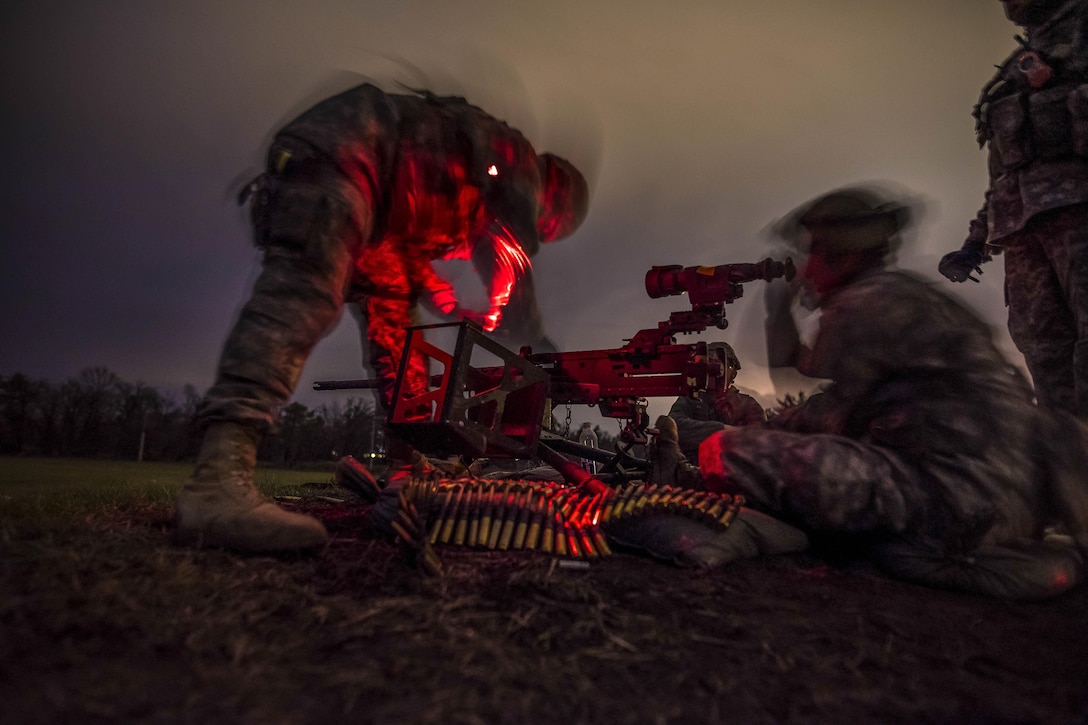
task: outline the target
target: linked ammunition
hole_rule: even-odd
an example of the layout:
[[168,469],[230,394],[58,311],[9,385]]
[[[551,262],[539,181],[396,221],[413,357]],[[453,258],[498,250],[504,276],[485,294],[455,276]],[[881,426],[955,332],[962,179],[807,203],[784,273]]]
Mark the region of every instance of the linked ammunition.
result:
[[683,497],[686,491],[685,489],[674,488],[666,492],[660,499],[660,506],[664,508],[673,505],[678,500]]
[[656,507],[664,495],[672,490],[670,486],[660,486],[654,485],[650,487],[649,507]]
[[449,487],[437,493],[437,497],[441,502],[439,513],[435,520],[431,530],[429,539],[432,544],[437,543],[446,517],[448,515],[450,506],[453,498],[453,491]]
[[592,499],[589,497],[580,497],[582,498],[568,500],[563,511],[563,519],[569,523],[576,523],[580,521]]
[[560,537],[566,541],[567,553],[573,557],[578,557],[582,555],[578,541],[578,536],[573,527],[569,523],[564,526],[564,536]]
[[568,552],[568,538],[565,524],[559,517],[558,512],[556,512],[555,519],[555,525],[554,548],[557,555],[565,556]]
[[733,496],[733,501],[719,520],[723,526],[728,526],[736,515],[739,510],[743,505],[745,501],[744,497],[740,494]]
[[532,550],[536,549],[540,538],[543,516],[544,493],[538,494],[533,494],[530,504],[531,513],[529,526],[525,541],[525,548]]
[[468,520],[473,501],[478,488],[465,486],[465,491],[464,500],[460,508],[456,522],[453,543],[457,545],[464,545],[468,529]]
[[507,550],[512,539],[518,513],[517,504],[518,492],[513,489],[506,499],[506,509],[503,516],[503,521],[500,534],[497,545],[500,550]]
[[708,518],[718,521],[731,502],[731,496],[718,494],[707,511]]
[[621,517],[632,517],[641,514],[649,505],[649,496],[645,488],[635,494],[629,502],[624,507]]
[[476,494],[474,498],[474,502],[470,509],[470,516],[466,543],[471,546],[475,545],[477,540],[480,520],[481,510],[483,507],[483,498],[487,494],[481,485],[476,488]]
[[710,526],[727,527],[743,504],[743,498],[710,492],[639,483],[589,496],[572,487],[551,482],[456,480],[430,480],[413,478],[401,490],[398,510],[391,524],[398,538],[414,550],[421,566],[431,571],[441,571],[441,563],[431,548],[431,543],[448,543],[500,550],[529,549],[565,557],[589,558],[612,554],[605,532],[609,521],[661,513],[690,516]]
[[508,506],[509,490],[509,485],[505,485],[498,490],[492,517],[488,541],[486,547],[493,550],[497,548]]
[[634,509],[636,503],[642,495],[644,487],[640,485],[634,488],[624,504],[620,517],[627,517],[631,515]]
[[584,555],[588,557],[596,557],[598,554],[593,544],[590,536],[584,527],[579,523],[575,521],[571,523],[572,532],[575,536]]
[[543,512],[544,530],[542,534],[542,548],[545,552],[550,553],[555,550],[555,546],[558,515],[555,501],[557,496],[553,495],[547,501]]
[[464,497],[465,486],[461,484],[457,484],[455,492],[448,511],[442,525],[442,529],[438,542],[445,544],[450,542],[453,534],[457,515]]
[[559,514],[564,521],[570,520],[575,507],[582,501],[566,495],[559,508]]
[[705,492],[691,492],[682,501],[682,505],[688,515],[694,515],[696,512],[699,504],[708,494]]
[[612,499],[611,504],[606,510],[606,515],[602,518],[606,522],[610,520],[620,518],[620,513],[622,512],[627,501],[634,491],[637,486],[629,485],[622,490]]
[[694,508],[698,513],[706,513],[713,505],[718,498],[721,497],[716,494],[707,493],[703,498]]
[[481,515],[478,535],[475,541],[475,545],[486,547],[489,540],[492,522],[492,517],[495,504],[496,492],[496,484],[492,483],[489,487],[485,499],[485,504]]
[[597,526],[605,500],[605,494],[602,492],[593,497],[588,503],[585,510],[582,515],[582,523],[586,526]]
[[518,516],[514,531],[512,544],[512,548],[516,549],[520,549],[524,548],[526,536],[528,531],[529,519],[531,514],[530,507],[532,496],[532,490],[527,488],[518,502]]

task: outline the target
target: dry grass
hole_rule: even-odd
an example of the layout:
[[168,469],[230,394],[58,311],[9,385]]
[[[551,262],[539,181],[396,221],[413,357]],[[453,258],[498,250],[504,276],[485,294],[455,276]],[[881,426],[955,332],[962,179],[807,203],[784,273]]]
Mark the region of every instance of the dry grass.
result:
[[[241,557],[218,551],[181,549],[172,544],[170,493],[182,479],[113,488],[114,494],[53,493],[68,503],[23,505],[36,497],[0,476],[0,722],[293,723],[372,723],[1010,722],[1077,723],[1088,713],[1088,597],[1084,589],[1045,604],[1011,604],[921,589],[882,578],[865,569],[837,569],[810,555],[740,562],[715,572],[688,571],[628,554],[598,559],[585,571],[567,570],[543,555],[440,548],[446,574],[440,579],[423,577],[408,565],[397,547],[372,534],[364,504],[325,484],[285,488],[304,497],[291,505],[322,517],[334,538],[325,553],[308,557]],[[340,505],[321,496],[349,499]]]

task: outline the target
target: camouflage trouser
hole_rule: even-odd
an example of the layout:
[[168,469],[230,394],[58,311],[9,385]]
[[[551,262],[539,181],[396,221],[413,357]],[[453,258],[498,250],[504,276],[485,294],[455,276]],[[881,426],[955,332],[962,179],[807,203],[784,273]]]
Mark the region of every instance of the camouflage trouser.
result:
[[264,254],[262,269],[251,293],[225,343],[213,386],[206,393],[199,415],[201,425],[224,420],[245,424],[263,433],[270,428],[280,407],[287,401],[295,389],[303,367],[314,346],[339,318],[354,273],[353,259],[361,241],[352,214],[352,201],[334,179],[297,178],[267,174],[252,203],[255,242]]
[[837,435],[798,433],[751,427],[731,427],[706,439],[699,449],[700,468],[708,490],[743,494],[749,505],[776,516],[807,531],[856,533],[901,532],[924,515],[929,497],[921,474],[890,450]]
[[1032,220],[1024,231],[1008,238],[1005,244],[1006,296],[1009,312],[1008,326],[1013,341],[1024,356],[1041,404],[1066,410],[1088,419],[1088,204],[1081,204],[1047,213]]
[[933,493],[935,482],[892,450],[836,435],[795,433],[750,427],[728,429],[707,439],[700,449],[700,461],[706,487],[713,491],[744,495],[750,505],[809,532],[855,534],[874,561],[890,575],[924,585],[1011,599],[1040,599],[1056,595],[1079,584],[1085,577],[1081,557],[1073,547],[1028,541],[1000,546],[980,546],[966,553],[953,554],[918,531],[934,523],[926,519],[937,516]]
[[[316,344],[339,319],[346,302],[357,302],[364,315],[358,323],[369,352],[369,362],[380,382],[380,403],[389,408],[406,338],[405,327],[417,324],[415,298],[404,264],[386,244],[363,247],[363,231],[371,229],[371,204],[331,164],[308,157],[312,149],[282,137],[270,149],[270,167],[258,188],[251,209],[256,244],[264,253],[262,271],[223,348],[215,382],[202,403],[198,422],[203,425],[218,421],[238,422],[265,433],[273,424],[279,409],[292,395],[305,363]],[[379,257],[373,265],[386,275],[380,280],[361,280],[357,267],[360,253]],[[408,390],[419,390],[427,380],[424,361],[412,359],[406,379]],[[276,163],[284,151],[292,160],[280,169]]]
[[1038,600],[1054,597],[1078,586],[1085,578],[1084,560],[1074,546],[1056,541],[1024,541],[998,546],[983,546],[971,551],[969,556],[948,556],[939,546],[916,542],[889,541],[873,547],[872,555],[877,564],[891,576],[932,587],[1013,600]]

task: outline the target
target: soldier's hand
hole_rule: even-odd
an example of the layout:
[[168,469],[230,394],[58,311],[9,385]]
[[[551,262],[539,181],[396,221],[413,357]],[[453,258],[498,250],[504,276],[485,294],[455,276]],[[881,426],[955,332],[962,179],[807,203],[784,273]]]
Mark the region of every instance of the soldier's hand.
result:
[[498,306],[492,306],[484,316],[484,320],[482,324],[485,331],[492,332],[497,329],[502,319],[502,307]]
[[430,296],[431,302],[436,309],[441,313],[448,316],[455,315],[458,309],[458,303],[455,291],[451,286],[447,286],[436,287],[430,290]]
[[501,311],[496,313],[494,310],[484,313],[479,311],[459,309],[457,315],[476,323],[486,332],[494,332],[496,329],[501,318]]
[[963,282],[969,279],[977,283],[981,281],[971,273],[983,274],[980,264],[984,261],[979,253],[969,250],[961,249],[944,255],[938,265],[938,269],[941,274],[954,282]]

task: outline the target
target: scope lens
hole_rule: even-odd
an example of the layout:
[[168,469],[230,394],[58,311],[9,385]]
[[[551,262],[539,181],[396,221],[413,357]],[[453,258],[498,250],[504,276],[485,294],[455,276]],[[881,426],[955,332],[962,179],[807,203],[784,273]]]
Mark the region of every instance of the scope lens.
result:
[[671,266],[655,266],[646,273],[645,284],[648,295],[653,298],[682,294],[686,291],[681,283],[681,274],[683,267],[678,265]]

